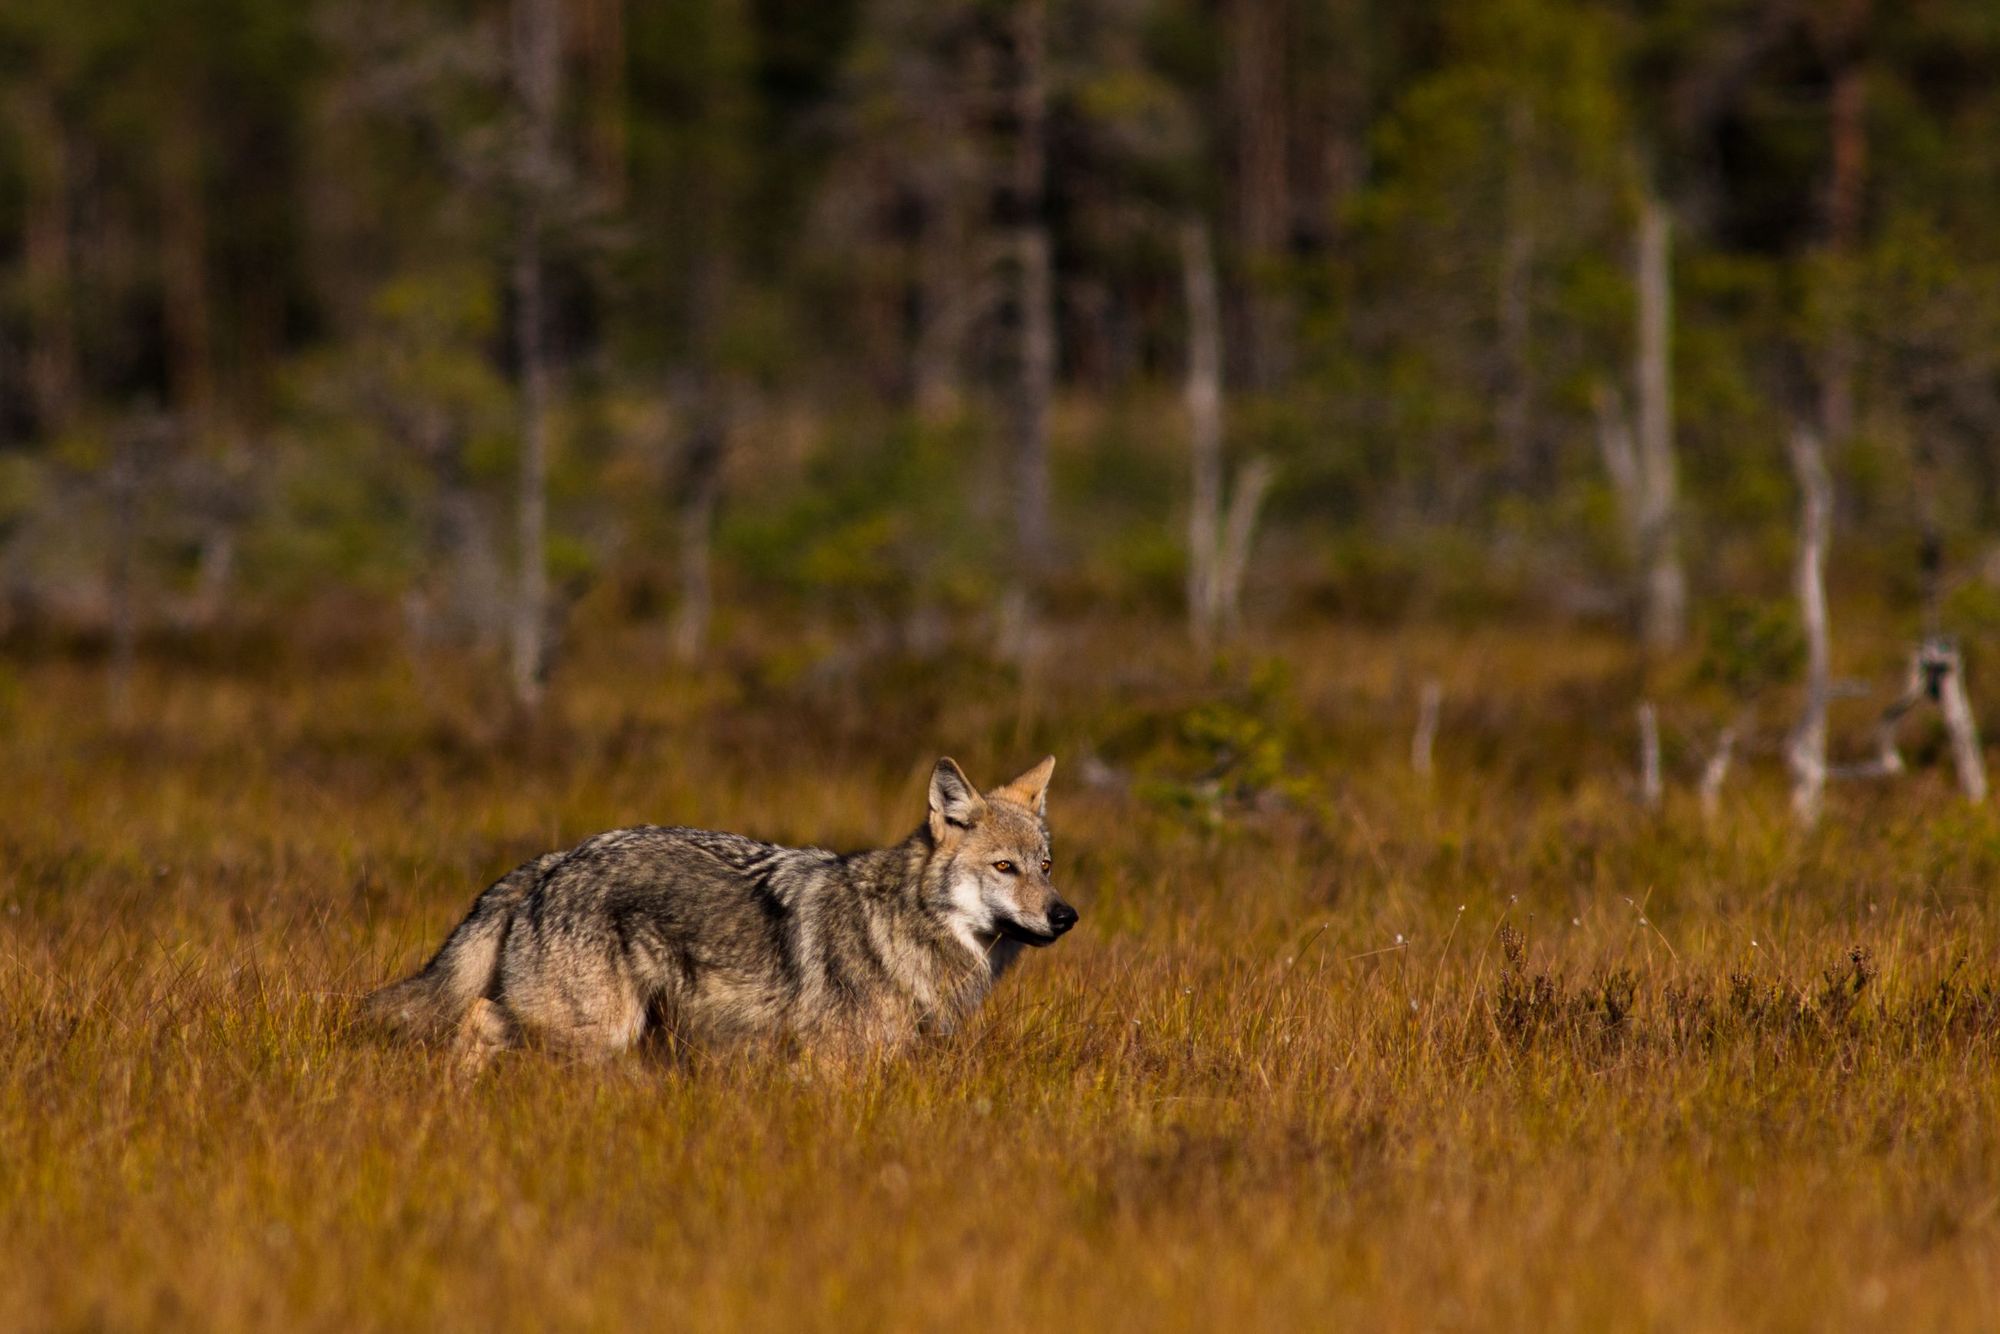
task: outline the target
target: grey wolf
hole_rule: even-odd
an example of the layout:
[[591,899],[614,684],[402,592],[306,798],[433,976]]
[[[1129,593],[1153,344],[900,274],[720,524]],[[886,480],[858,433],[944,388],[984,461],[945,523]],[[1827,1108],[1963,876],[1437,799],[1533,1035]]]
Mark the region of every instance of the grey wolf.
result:
[[849,854],[778,846],[737,835],[677,827],[642,826],[604,833],[524,864],[487,888],[420,973],[368,996],[363,1014],[379,1025],[415,1038],[454,1043],[473,1068],[498,1049],[530,1043],[595,1057],[620,1053],[656,1029],[700,1050],[753,1038],[789,1038],[808,1048],[895,1046],[927,1031],[946,1031],[972,1013],[1024,946],[1050,945],[1079,920],[1051,883],[1046,795],[1055,760],[1051,756],[1011,782],[981,794],[951,758],[939,759],[930,777],[927,816],[914,832],[892,847]]

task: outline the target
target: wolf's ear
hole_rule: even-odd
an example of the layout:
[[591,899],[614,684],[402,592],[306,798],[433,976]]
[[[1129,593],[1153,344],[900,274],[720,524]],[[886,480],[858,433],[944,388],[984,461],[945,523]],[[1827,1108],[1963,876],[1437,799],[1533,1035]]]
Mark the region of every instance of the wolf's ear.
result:
[[1035,766],[999,789],[997,795],[1003,795],[1030,808],[1038,815],[1045,815],[1047,789],[1055,764],[1055,757],[1048,756]]
[[929,823],[934,839],[943,840],[948,827],[967,827],[985,815],[987,808],[985,801],[954,760],[947,757],[939,759],[933,771],[929,789]]

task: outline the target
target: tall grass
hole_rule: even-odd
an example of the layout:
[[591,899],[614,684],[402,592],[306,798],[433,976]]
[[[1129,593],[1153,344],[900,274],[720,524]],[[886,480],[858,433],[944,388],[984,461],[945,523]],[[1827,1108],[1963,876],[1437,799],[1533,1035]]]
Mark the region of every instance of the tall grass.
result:
[[[1246,694],[1249,670],[1197,671],[1160,628],[1070,630],[1058,671],[1028,677],[951,662],[812,670],[768,653],[702,678],[672,679],[642,641],[573,665],[546,727],[510,730],[469,667],[416,676],[389,658],[244,675],[188,667],[143,678],[134,727],[99,721],[96,677],[58,660],[16,666],[0,743],[0,1327],[268,1328],[823,1327],[1822,1328],[1986,1327],[2000,1304],[2000,968],[1987,896],[2000,868],[2000,819],[1962,807],[1935,776],[1838,793],[1819,832],[1792,830],[1776,775],[1752,772],[1713,827],[1680,791],[1653,817],[1630,800],[1629,676],[1615,644],[1523,632],[1453,642],[1312,633],[1271,643],[1290,677]],[[420,959],[487,880],[528,854],[619,823],[683,821],[808,842],[877,843],[915,826],[926,765],[945,750],[991,781],[1048,750],[1057,751],[1057,878],[1084,925],[1013,972],[969,1030],[907,1055],[835,1071],[758,1055],[585,1068],[514,1054],[469,1088],[450,1084],[441,1057],[362,1041],[346,1029],[354,996]],[[1433,788],[1403,771],[1414,661],[1442,665],[1447,703]],[[1670,770],[1694,768],[1706,716],[1667,707]]]

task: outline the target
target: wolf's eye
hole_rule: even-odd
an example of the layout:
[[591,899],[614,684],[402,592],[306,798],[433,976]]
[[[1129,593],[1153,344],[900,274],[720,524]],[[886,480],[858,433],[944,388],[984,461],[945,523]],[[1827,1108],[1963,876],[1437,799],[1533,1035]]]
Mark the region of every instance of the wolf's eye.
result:
[[1003,873],[1012,874],[1016,868],[1012,861],[1002,859],[992,863],[994,869]]
[[1052,864],[1051,859],[1043,858],[1040,863],[1040,869],[1042,873],[1047,874],[1051,868]]

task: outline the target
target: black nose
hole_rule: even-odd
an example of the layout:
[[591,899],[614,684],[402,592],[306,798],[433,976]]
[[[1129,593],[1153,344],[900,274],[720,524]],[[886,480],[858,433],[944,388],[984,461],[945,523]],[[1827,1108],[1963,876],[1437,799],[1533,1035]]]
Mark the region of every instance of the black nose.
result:
[[1058,902],[1048,911],[1048,917],[1052,930],[1057,934],[1065,933],[1078,922],[1079,915],[1075,909],[1066,903]]

